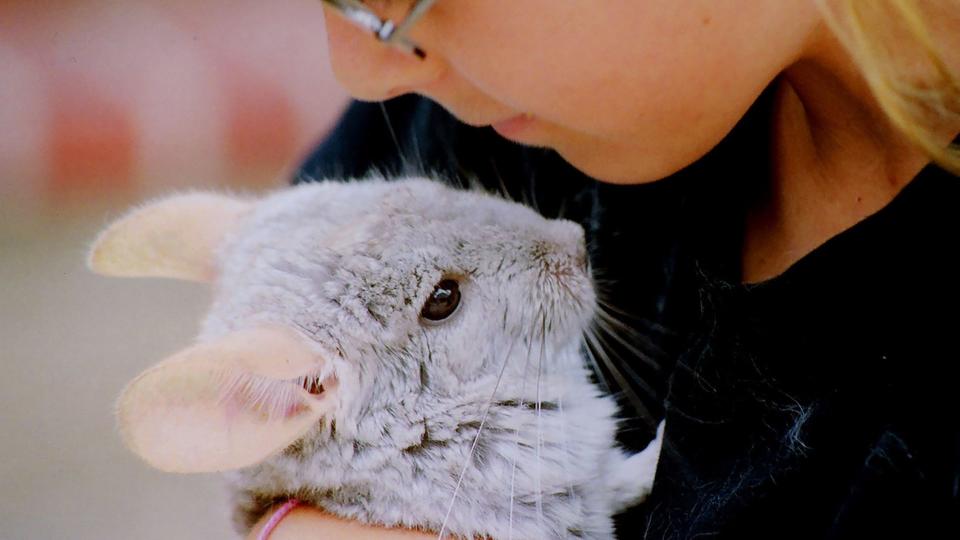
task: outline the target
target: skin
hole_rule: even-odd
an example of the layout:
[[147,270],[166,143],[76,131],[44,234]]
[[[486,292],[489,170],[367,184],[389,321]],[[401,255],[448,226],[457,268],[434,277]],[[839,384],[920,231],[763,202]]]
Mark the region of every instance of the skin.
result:
[[[403,530],[384,530],[341,519],[312,508],[300,507],[288,514],[270,536],[270,540],[298,540],[342,538],[357,540],[417,540],[423,538],[436,538],[436,535],[426,535],[418,532]],[[262,520],[254,528],[248,538],[255,540],[267,520]]]
[[[641,183],[658,180],[695,161],[724,137],[767,85],[777,80],[777,99],[771,130],[773,153],[770,194],[749,213],[742,252],[744,283],[773,278],[828,239],[884,207],[929,161],[891,126],[871,96],[856,66],[825,24],[813,0],[786,2],[779,0],[647,0],[641,1],[555,0],[440,0],[408,35],[428,53],[424,62],[382,45],[329,11],[326,20],[333,68],[338,79],[356,99],[383,100],[412,91],[432,98],[467,124],[483,126],[523,114],[532,117],[522,129],[506,135],[520,143],[553,148],[576,167],[604,182]],[[274,538],[293,538],[280,531],[304,521],[312,525],[295,538],[366,538],[366,532],[346,533],[343,522],[304,508],[285,521]],[[381,15],[400,20],[407,2],[369,1]],[[939,132],[944,146],[960,132],[960,125],[942,125]],[[397,538],[436,538],[407,532]],[[960,35],[960,24],[942,31]],[[393,538],[384,531],[375,531],[376,538]]]

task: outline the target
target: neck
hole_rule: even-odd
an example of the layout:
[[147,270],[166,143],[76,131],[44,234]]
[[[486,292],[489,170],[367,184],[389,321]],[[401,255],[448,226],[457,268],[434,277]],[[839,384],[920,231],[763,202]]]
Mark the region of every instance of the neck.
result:
[[[854,225],[890,202],[897,194],[930,161],[923,153],[912,146],[886,119],[857,70],[836,40],[824,34],[818,47],[783,73],[775,105],[772,132],[772,160],[771,183],[766,195],[748,215],[742,253],[742,281],[755,282],[774,277],[830,238]],[[956,135],[958,127],[943,130],[944,146]]]

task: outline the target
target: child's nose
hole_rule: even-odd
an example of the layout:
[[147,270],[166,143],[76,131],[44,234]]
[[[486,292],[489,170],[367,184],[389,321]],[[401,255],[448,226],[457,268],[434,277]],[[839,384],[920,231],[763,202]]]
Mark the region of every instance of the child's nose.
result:
[[[442,60],[435,50],[428,50],[426,58],[422,59],[392,46],[379,42],[375,37],[350,23],[327,8],[325,15],[332,68],[338,80],[354,98],[370,101],[381,101],[405,93],[414,92],[438,78],[442,69]],[[403,17],[399,12],[396,16]]]

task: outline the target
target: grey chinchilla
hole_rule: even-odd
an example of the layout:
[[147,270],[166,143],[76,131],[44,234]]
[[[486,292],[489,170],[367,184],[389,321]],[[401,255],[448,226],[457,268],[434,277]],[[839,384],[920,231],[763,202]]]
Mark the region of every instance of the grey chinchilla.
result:
[[659,452],[659,437],[643,452],[630,456],[616,445],[617,410],[614,400],[593,384],[581,348],[597,307],[581,226],[568,221],[546,219],[529,208],[494,195],[449,187],[424,178],[305,184],[257,200],[207,193],[178,195],[147,204],[114,223],[97,239],[89,257],[92,269],[108,275],[173,277],[211,282],[216,293],[196,343],[144,372],[126,387],[117,407],[124,442],[147,462],[166,471],[225,471],[234,496],[238,529],[245,532],[272,505],[291,497],[344,517],[374,524],[414,528],[451,536],[529,539],[613,539],[612,514],[642,500],[650,490]]

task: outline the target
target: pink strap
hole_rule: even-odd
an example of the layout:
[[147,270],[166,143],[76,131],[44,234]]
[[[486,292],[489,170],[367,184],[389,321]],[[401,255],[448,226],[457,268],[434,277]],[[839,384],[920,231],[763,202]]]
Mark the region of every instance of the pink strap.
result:
[[268,540],[270,535],[279,524],[282,519],[301,503],[295,499],[290,499],[274,512],[258,536],[258,540]]

